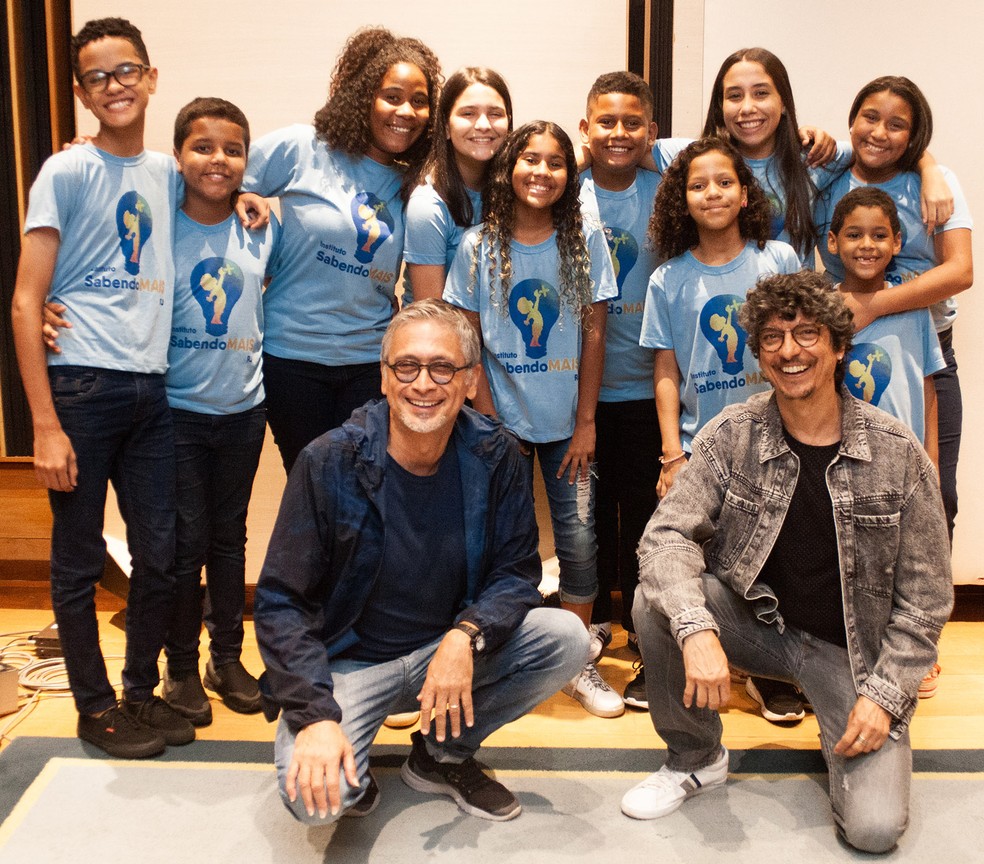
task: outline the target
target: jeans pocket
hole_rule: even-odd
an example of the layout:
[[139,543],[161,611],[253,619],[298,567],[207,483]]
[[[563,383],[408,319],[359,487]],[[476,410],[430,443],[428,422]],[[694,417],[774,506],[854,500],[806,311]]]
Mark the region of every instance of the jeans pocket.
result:
[[92,393],[96,387],[98,379],[98,371],[94,369],[86,369],[50,367],[49,372],[49,379],[52,396],[56,404],[65,406],[77,404],[85,401]]

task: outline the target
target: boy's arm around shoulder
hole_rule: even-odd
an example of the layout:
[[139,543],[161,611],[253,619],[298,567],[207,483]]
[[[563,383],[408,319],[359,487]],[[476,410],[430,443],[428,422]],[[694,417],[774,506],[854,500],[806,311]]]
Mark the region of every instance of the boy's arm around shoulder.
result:
[[70,440],[63,430],[56,413],[47,372],[46,352],[41,332],[41,310],[49,292],[60,246],[60,234],[56,229],[48,227],[31,230],[23,237],[12,305],[12,322],[16,352],[24,388],[32,414],[34,437],[34,464],[37,478],[46,488],[66,492],[74,490],[77,480],[76,456]]
[[[716,443],[702,433],[694,439],[692,457],[677,475],[672,486],[650,519],[638,546],[640,588],[648,606],[670,619],[671,630],[680,646],[690,633],[708,629],[717,631],[717,625],[706,607],[700,577],[706,568],[703,544],[715,534],[726,490],[726,472],[715,457],[715,452],[728,452],[727,444]],[[730,438],[726,424],[716,423],[713,429],[715,437]]]

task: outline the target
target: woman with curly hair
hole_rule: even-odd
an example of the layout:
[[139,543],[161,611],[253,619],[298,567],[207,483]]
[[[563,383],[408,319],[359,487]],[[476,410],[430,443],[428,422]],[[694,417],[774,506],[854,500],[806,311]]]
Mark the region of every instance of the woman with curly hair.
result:
[[[579,616],[587,628],[598,587],[594,525],[594,487],[595,413],[603,370],[607,301],[618,293],[607,244],[599,226],[582,224],[576,163],[570,139],[557,124],[535,120],[512,133],[494,158],[486,191],[482,224],[466,232],[450,270],[444,299],[464,309],[482,338],[485,376],[474,403],[477,410],[497,416],[520,439],[532,465],[534,454],[539,458],[547,492],[560,570],[560,604]],[[624,712],[622,700],[601,678],[591,662],[564,690],[597,716],[614,717]]]
[[411,193],[406,216],[404,303],[417,299],[442,296],[447,273],[465,230],[481,221],[482,194],[492,159],[512,129],[512,107],[510,93],[504,80],[496,71],[482,67],[465,67],[452,74],[445,83],[438,106],[431,149],[426,169],[427,179]]
[[320,434],[341,424],[355,408],[380,395],[379,345],[395,305],[395,287],[401,264],[404,236],[404,206],[425,162],[441,80],[439,61],[422,42],[377,28],[358,31],[348,40],[333,71],[327,103],[316,113],[313,126],[295,125],[267,134],[252,146],[244,186],[251,191],[280,198],[283,228],[280,249],[264,302],[265,324],[264,363],[268,419],[288,473],[301,448]]
[[650,277],[640,343],[656,350],[654,383],[662,444],[662,468],[657,490],[662,499],[689,456],[690,443],[701,426],[727,406],[769,387],[755,363],[746,363],[746,336],[737,319],[747,291],[764,275],[799,271],[801,263],[790,245],[770,239],[770,204],[739,152],[730,144],[718,138],[701,138],[687,146],[668,169],[658,190],[649,231],[650,240],[667,260]]

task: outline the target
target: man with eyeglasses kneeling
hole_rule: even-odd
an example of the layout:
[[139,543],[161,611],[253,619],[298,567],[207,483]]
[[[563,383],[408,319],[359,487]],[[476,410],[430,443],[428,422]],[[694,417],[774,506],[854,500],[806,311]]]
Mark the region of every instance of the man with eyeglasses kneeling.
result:
[[387,715],[419,709],[422,722],[400,776],[415,790],[449,795],[466,813],[501,822],[518,816],[522,806],[513,794],[482,771],[473,756],[487,736],[559,690],[586,662],[588,633],[571,612],[540,608],[538,538],[527,467],[514,439],[498,424],[463,405],[475,393],[480,350],[477,334],[461,312],[438,300],[421,300],[402,310],[391,321],[382,342],[382,389],[386,398],[357,409],[347,423],[310,443],[291,471],[255,597],[256,634],[267,670],[260,682],[271,720],[281,712],[274,749],[281,795],[288,808],[300,821],[319,824],[343,815],[365,816],[377,805],[380,792],[368,767],[369,747]]
[[719,713],[731,697],[729,663],[747,672],[799,685],[817,716],[834,818],[845,842],[866,852],[891,850],[907,826],[912,757],[907,727],[917,703],[919,683],[936,659],[936,643],[953,601],[946,526],[936,472],[915,436],[892,416],[851,396],[843,386],[843,360],[852,340],[852,315],[821,275],[804,271],[761,279],[740,310],[740,322],[773,390],[726,409],[694,438],[692,457],[648,524],[640,545],[640,588],[632,611],[646,668],[649,704],[654,726],[668,746],[666,766],[623,795],[622,811],[643,820],[667,816],[693,795],[724,784],[729,769]]

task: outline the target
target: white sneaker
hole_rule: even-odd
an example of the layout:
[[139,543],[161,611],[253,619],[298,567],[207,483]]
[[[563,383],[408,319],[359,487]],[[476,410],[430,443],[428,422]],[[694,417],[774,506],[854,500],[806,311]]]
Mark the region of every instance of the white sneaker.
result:
[[603,651],[612,642],[612,631],[610,622],[604,623],[590,624],[588,628],[590,638],[589,647],[588,662],[595,663],[600,658]]
[[722,746],[719,758],[713,763],[692,773],[674,771],[665,766],[625,793],[621,802],[621,810],[627,816],[642,820],[659,818],[674,812],[687,798],[724,784],[728,776],[729,755],[727,749]]
[[624,713],[624,704],[621,697],[602,679],[594,663],[590,662],[583,667],[582,672],[563,687],[563,692],[576,700],[590,713],[600,717],[611,718],[619,716]]

